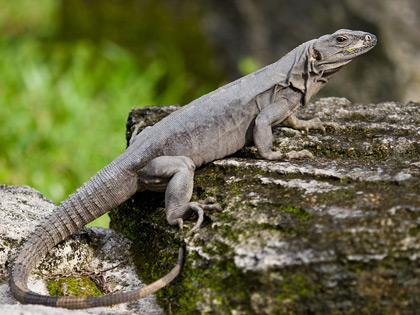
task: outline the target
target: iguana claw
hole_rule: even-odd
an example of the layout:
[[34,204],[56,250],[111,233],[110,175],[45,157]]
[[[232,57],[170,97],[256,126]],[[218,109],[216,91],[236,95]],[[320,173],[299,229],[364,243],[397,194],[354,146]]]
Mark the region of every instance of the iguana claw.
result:
[[203,208],[199,207],[194,207],[193,210],[197,212],[198,218],[198,219],[194,227],[187,233],[185,237],[187,238],[200,228],[202,223],[204,220],[204,212]]
[[216,203],[216,199],[212,197],[208,197],[204,200],[199,200],[198,202],[194,203],[195,202],[190,203],[190,209],[197,213],[198,217],[197,221],[193,228],[187,233],[185,237],[189,237],[191,235],[200,228],[202,223],[204,220],[204,210],[222,210],[221,206]]
[[183,220],[184,219],[180,218],[176,221],[178,221],[178,225],[181,231],[183,230]]

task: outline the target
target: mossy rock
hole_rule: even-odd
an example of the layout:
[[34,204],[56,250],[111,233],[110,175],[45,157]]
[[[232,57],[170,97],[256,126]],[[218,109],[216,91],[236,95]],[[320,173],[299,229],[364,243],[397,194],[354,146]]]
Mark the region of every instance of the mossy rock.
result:
[[[343,127],[339,132],[323,134],[312,132],[305,134],[281,127],[275,129],[275,149],[283,151],[310,149],[315,153],[315,158],[289,161],[263,161],[252,147],[242,150],[231,157],[210,163],[196,171],[193,200],[214,197],[224,210],[207,210],[202,228],[185,241],[187,256],[180,276],[158,293],[162,306],[176,314],[197,314],[206,313],[229,314],[290,314],[409,313],[420,307],[420,270],[417,266],[420,255],[420,150],[420,105],[415,103],[351,104],[348,100],[332,98],[309,104],[297,114],[304,118],[319,117],[323,120],[339,122]],[[167,224],[164,211],[164,194],[144,192],[136,195],[111,214],[111,226],[135,240],[138,266],[143,277],[155,280],[169,271],[175,264],[178,247],[183,245],[183,236],[194,224],[195,218],[185,224],[183,233]]]

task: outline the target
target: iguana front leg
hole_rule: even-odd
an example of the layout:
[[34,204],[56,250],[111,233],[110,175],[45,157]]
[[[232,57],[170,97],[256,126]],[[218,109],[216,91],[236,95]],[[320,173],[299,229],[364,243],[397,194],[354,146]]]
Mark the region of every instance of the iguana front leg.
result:
[[276,152],[272,150],[272,144],[273,140],[272,127],[283,121],[292,114],[292,112],[300,105],[301,94],[291,90],[287,99],[281,99],[280,101],[271,104],[266,107],[257,115],[253,132],[253,137],[254,143],[257,148],[259,154],[264,158],[270,160],[276,160],[312,157],[314,156],[307,150],[297,151],[293,151],[286,153]]
[[183,225],[183,220],[189,218],[193,213],[197,213],[198,219],[194,227],[188,232],[186,236],[190,235],[199,228],[204,218],[204,210],[215,209],[220,210],[221,208],[215,201],[212,197],[196,202],[190,202],[193,190],[193,182],[195,167],[194,163],[190,158],[182,156],[162,156],[151,160],[143,169],[138,172],[138,191],[150,190],[153,191],[165,191],[165,211],[168,222],[172,225],[179,225],[182,229]]
[[341,128],[340,127],[337,123],[331,122],[322,122],[319,118],[315,118],[310,120],[302,120],[298,119],[293,113],[280,123],[283,124],[281,125],[288,127],[298,130],[304,130],[307,134],[309,130],[310,129],[319,130],[323,133],[327,132],[325,127],[329,127],[337,131]]

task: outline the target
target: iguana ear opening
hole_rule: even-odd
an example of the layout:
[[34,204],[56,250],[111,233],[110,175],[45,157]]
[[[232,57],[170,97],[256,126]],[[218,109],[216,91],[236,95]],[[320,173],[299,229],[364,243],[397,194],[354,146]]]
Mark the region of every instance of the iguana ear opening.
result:
[[320,52],[316,49],[315,48],[312,56],[315,60],[319,61],[322,60],[322,56]]

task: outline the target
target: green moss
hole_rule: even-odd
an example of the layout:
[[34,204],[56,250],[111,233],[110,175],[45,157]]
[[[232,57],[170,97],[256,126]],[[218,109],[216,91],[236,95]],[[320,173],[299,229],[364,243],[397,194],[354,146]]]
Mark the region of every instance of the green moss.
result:
[[280,205],[279,208],[282,211],[292,214],[296,215],[300,218],[299,219],[303,221],[308,219],[312,216],[311,213],[308,212],[302,209],[290,206],[286,206]]
[[403,154],[404,156],[408,157],[412,157],[417,158],[420,154],[420,144],[418,143],[412,143],[406,150]]
[[294,278],[283,282],[281,286],[282,292],[277,295],[278,300],[279,299],[294,299],[298,296],[305,295],[308,291],[308,289],[302,277],[300,276],[296,276]]
[[361,148],[336,146],[332,145],[330,146],[325,144],[321,145],[316,145],[306,146],[305,148],[313,153],[318,156],[323,156],[329,158],[334,158],[369,159],[382,160],[388,157],[394,153],[391,148],[381,143],[372,143],[367,150]]
[[[164,193],[148,192],[138,193],[131,199],[110,213],[111,219],[111,228],[123,233],[133,240],[132,253],[137,268],[137,272],[140,278],[146,283],[150,283],[160,278],[169,272],[176,264],[178,257],[178,250],[182,245],[181,238],[184,234],[179,232],[179,228],[169,226],[167,222],[164,207]],[[163,308],[168,308],[177,309],[179,294],[179,277],[174,281],[156,293]],[[184,232],[195,222],[185,222]]]
[[219,216],[221,220],[222,221],[226,222],[231,220],[232,219],[232,215],[227,213],[221,212],[219,215]]
[[418,225],[417,227],[411,228],[409,231],[410,236],[415,236],[420,232],[420,228]]
[[85,276],[78,277],[74,276],[70,276],[68,277],[63,277],[57,280],[47,280],[47,289],[50,295],[55,296],[73,296],[77,297],[86,296],[100,296],[104,294],[96,285],[91,279]]
[[[198,253],[192,251],[186,258],[181,275],[163,289],[157,292],[161,305],[167,309],[169,305],[174,314],[197,314],[200,307],[201,302],[210,298],[200,288],[211,288],[212,294],[211,300],[217,301],[213,311],[237,308],[245,303],[249,288],[249,276],[242,273],[235,265],[233,260],[225,261],[212,261],[208,263],[197,258]],[[178,249],[180,245],[178,238],[178,229],[169,227],[166,222],[161,224],[154,224],[162,220],[166,220],[164,212],[156,209],[156,204],[159,205],[163,199],[163,195],[157,196],[147,193],[147,197],[140,194],[136,194],[134,204],[141,205],[140,209],[133,207],[130,201],[112,213],[112,222],[114,228],[118,221],[113,219],[119,217],[128,224],[118,224],[117,226],[136,241],[133,250],[134,256],[139,272],[146,283],[153,281],[161,277],[174,267],[177,260]],[[229,247],[221,240],[212,240],[210,244],[200,242],[196,245],[202,247],[204,251],[213,255],[228,255]],[[226,239],[231,240],[238,239],[238,233],[224,228],[235,220],[231,214],[218,211],[214,211],[213,215],[225,225],[216,227],[224,229]],[[191,263],[192,259],[202,262],[198,266]],[[141,245],[148,242],[147,250]],[[173,231],[172,237],[169,231]],[[154,254],[151,256],[151,248]]]
[[[247,297],[249,294],[249,290],[253,287],[252,283],[253,273],[245,274],[240,270],[236,266],[232,260],[224,261],[214,261],[205,268],[197,268],[191,265],[187,259],[184,270],[183,288],[187,293],[179,301],[180,307],[176,314],[198,314],[200,309],[201,301],[211,302],[213,313],[229,313],[234,309],[250,309],[249,300]],[[219,249],[222,253],[225,249],[222,244],[214,244],[221,247],[216,247],[216,253]],[[211,291],[206,290],[203,291],[202,288],[207,288]],[[211,292],[211,296],[207,295]]]
[[50,295],[55,296],[63,296],[63,290],[61,289],[59,281],[55,281],[47,280],[47,289]]
[[218,178],[216,174],[211,174],[209,175],[196,177],[194,180],[196,184],[205,183],[209,181],[216,181]]

